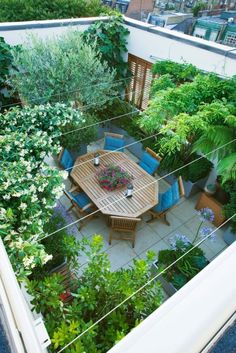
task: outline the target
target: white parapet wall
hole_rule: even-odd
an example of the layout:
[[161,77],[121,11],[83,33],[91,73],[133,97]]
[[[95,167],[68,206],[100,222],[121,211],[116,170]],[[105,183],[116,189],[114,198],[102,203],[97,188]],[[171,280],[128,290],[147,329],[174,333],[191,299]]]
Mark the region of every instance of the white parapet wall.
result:
[[235,279],[236,257],[236,241],[232,245],[223,252],[213,261],[198,274],[137,327],[135,328],[107,353],[200,353],[224,325],[233,315],[236,311],[236,283]]
[[[181,63],[182,62],[190,63],[203,70],[209,72],[213,72],[224,77],[231,77],[236,74],[236,48],[233,48],[199,38],[194,37],[175,31],[166,28],[162,28],[124,17],[125,23],[130,32],[128,40],[128,52],[136,56],[151,62],[168,59]],[[0,36],[4,37],[7,43],[12,45],[21,44],[26,40],[28,34],[36,34],[42,38],[46,38],[59,35],[69,28],[73,28],[83,32],[88,26],[96,21],[106,21],[108,17],[97,17],[95,18],[86,18],[57,20],[4,23],[0,23]]]

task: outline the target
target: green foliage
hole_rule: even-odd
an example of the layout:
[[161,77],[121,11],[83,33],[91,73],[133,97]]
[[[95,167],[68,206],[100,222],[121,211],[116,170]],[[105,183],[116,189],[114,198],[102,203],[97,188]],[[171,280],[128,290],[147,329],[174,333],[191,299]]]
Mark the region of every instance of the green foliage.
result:
[[[195,182],[207,176],[210,172],[213,166],[213,165],[209,160],[204,157],[195,162],[194,161],[201,157],[195,153],[191,153],[190,147],[186,145],[181,148],[181,151],[175,151],[172,153],[164,155],[163,159],[162,159],[160,167],[160,171],[164,171],[171,172],[177,169],[182,168],[174,173],[176,177],[181,176],[187,181]],[[187,165],[183,168],[184,165],[190,163],[192,164]]]
[[195,17],[197,17],[199,14],[199,12],[207,8],[207,7],[206,3],[200,1],[196,3],[192,9],[193,15]]
[[[202,250],[198,247],[195,247],[175,264],[170,268],[164,272],[164,277],[174,285],[178,289],[180,288],[190,280],[203,268],[207,265],[207,261]],[[158,255],[158,265],[162,266],[165,268],[169,266],[173,262],[180,258],[181,256],[192,248],[192,244],[190,244],[184,247],[179,246],[175,249],[171,249],[161,250]]]
[[[46,284],[45,293],[41,294],[44,299],[46,293],[50,296],[50,282],[47,278],[44,282],[34,283],[30,288],[30,294],[34,296],[34,288],[36,288],[36,300],[34,300],[34,306],[40,309],[46,321],[46,325],[53,343],[52,352],[57,351],[76,337],[80,333],[125,299],[136,290],[147,282],[151,275],[149,264],[153,261],[153,254],[148,254],[148,260],[135,260],[133,268],[127,269],[121,269],[111,273],[110,264],[107,253],[102,252],[103,245],[101,236],[96,235],[90,240],[85,238],[81,244],[83,251],[80,256],[87,257],[88,262],[83,268],[83,272],[77,282],[77,289],[72,294],[74,298],[71,303],[64,304],[64,310],[61,311],[61,303],[57,301],[62,289],[58,287],[57,294],[54,291],[51,298],[48,298],[48,303],[55,302],[55,307],[52,311],[45,301],[41,306],[41,299],[38,295],[38,288],[43,288]],[[154,281],[151,284],[138,293],[130,300],[126,302],[107,317],[93,329],[79,339],[64,351],[67,353],[77,352],[96,353],[105,353],[120,339],[125,335],[134,327],[156,309],[161,303],[163,298],[161,289],[158,282]]]
[[[119,15],[110,17],[107,21],[98,21],[90,26],[83,34],[84,39],[88,44],[96,46],[96,50],[100,53],[102,62],[107,62],[108,66],[112,69],[116,69],[116,79],[118,80],[127,78],[129,76],[127,60],[124,60],[124,54],[127,53],[127,37],[129,34],[129,30],[124,27],[124,23],[123,19],[121,15]],[[128,83],[126,79],[120,84],[124,87]]]
[[152,67],[152,70],[153,74],[159,75],[161,76],[170,75],[170,77],[174,83],[178,85],[179,84],[190,81],[193,81],[194,77],[200,72],[194,65],[185,63],[177,63],[170,60],[165,60],[161,61],[157,61]]
[[113,120],[112,123],[113,124],[127,131],[128,134],[133,137],[138,139],[143,138],[144,134],[140,129],[138,125],[139,113],[139,111],[129,103],[120,99],[116,98],[111,104],[104,109],[98,112],[97,111],[96,117],[97,116],[99,120],[106,120],[110,118],[119,116],[123,115],[124,116]]
[[35,20],[44,20],[70,18],[86,17],[90,17],[97,16],[103,13],[107,12],[107,8],[101,4],[101,0],[49,0],[1,0],[0,13],[0,22],[28,21]]
[[165,90],[169,88],[173,88],[176,87],[176,86],[171,75],[172,74],[166,73],[168,74],[164,74],[159,77],[154,79],[152,82],[150,93],[150,95],[151,97],[155,95],[157,91]]
[[60,138],[60,142],[61,146],[70,150],[78,150],[80,144],[86,143],[86,145],[95,140],[97,135],[98,126],[97,121],[94,116],[86,113],[84,115],[81,111],[81,117],[80,122],[73,121],[61,127],[62,136]]
[[[194,151],[200,151],[204,153],[209,153],[214,149],[220,148],[209,155],[213,160],[218,159],[217,169],[220,176],[222,176],[222,182],[224,183],[227,181],[232,180],[236,181],[236,121],[236,117],[230,114],[227,114],[224,119],[224,125],[209,125],[206,130],[194,144]],[[224,147],[220,147],[224,145]]]
[[89,105],[94,112],[105,105],[116,93],[113,82],[115,75],[115,71],[111,71],[106,63],[101,62],[94,47],[83,42],[80,31],[69,30],[59,37],[52,38],[45,41],[35,36],[30,36],[20,52],[14,52],[14,64],[20,72],[14,72],[12,80],[22,100],[28,104],[44,104],[48,102],[67,101],[76,101],[78,106]]
[[1,67],[0,74],[0,111],[2,105],[6,105],[11,104],[13,103],[14,99],[11,92],[11,87],[7,81],[9,73],[10,70],[13,69],[13,57],[11,51],[11,47],[5,42],[4,38],[0,37],[0,69]]

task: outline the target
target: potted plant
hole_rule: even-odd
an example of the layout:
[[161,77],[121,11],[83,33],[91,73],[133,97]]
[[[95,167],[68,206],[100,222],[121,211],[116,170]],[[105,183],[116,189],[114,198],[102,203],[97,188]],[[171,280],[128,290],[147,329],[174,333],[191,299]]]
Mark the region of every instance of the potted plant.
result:
[[[204,225],[204,221],[213,222],[214,218],[214,214],[212,210],[208,208],[204,208],[199,211],[200,221],[195,237],[191,242],[185,234],[178,234],[178,233],[169,239],[171,245],[171,249],[161,250],[158,255],[158,260],[153,265],[154,269],[159,271],[168,268],[162,275],[158,277],[166,292],[170,296],[172,295],[190,280],[210,262],[206,258],[203,251],[200,247],[192,247],[198,240],[207,236],[212,239],[214,239],[214,235],[211,228]],[[169,268],[167,267],[174,262],[174,265]],[[186,256],[182,257],[183,253]]]
[[210,196],[214,195],[216,192],[217,188],[216,184],[207,184],[204,188],[205,193]]
[[[213,168],[213,164],[209,160],[204,157],[202,157],[196,153],[191,153],[189,146],[185,146],[179,151],[175,151],[174,153],[165,155],[162,160],[160,165],[159,172],[162,176],[175,171],[174,175],[172,174],[166,177],[167,181],[172,184],[175,179],[180,175],[182,176],[185,192],[185,196],[189,197],[197,193],[199,189],[204,189],[210,172]],[[183,169],[182,167],[185,165]]]
[[97,173],[97,178],[99,183],[101,187],[109,191],[112,191],[118,188],[121,188],[128,185],[129,184],[133,178],[134,177],[127,172],[122,168],[122,167],[110,164],[100,169]]

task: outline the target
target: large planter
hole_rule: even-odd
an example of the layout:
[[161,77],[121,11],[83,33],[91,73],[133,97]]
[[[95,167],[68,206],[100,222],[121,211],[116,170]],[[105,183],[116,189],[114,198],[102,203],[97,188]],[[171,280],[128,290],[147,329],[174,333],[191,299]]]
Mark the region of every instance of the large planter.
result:
[[223,238],[226,244],[231,245],[236,239],[236,233],[232,231],[232,227],[230,226],[229,225],[223,235]]
[[[166,294],[170,297],[176,293],[177,291],[177,290],[172,283],[167,281],[164,277],[165,276],[161,275],[157,277],[157,279],[161,284]],[[159,269],[158,265],[158,261],[157,261],[153,263],[152,268],[152,272],[155,276],[157,274]]]

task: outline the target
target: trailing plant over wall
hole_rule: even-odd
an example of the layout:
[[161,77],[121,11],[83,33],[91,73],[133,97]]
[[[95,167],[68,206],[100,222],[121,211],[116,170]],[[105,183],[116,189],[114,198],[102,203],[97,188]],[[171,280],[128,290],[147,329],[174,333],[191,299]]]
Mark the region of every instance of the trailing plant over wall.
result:
[[112,71],[105,62],[101,63],[94,46],[89,45],[83,42],[80,31],[69,30],[59,37],[52,38],[45,41],[35,36],[30,36],[22,48],[21,52],[14,52],[14,65],[18,68],[19,72],[14,72],[12,80],[22,100],[29,105],[34,104],[44,104],[48,102],[75,101],[79,107],[88,105],[94,111],[103,107],[109,102],[111,98],[117,94],[113,81],[115,76],[115,71]]
[[[134,260],[134,266],[129,269],[120,269],[111,273],[110,264],[107,253],[101,252],[103,245],[102,236],[96,235],[90,240],[84,239],[81,243],[80,256],[86,255],[88,262],[83,268],[83,272],[79,279],[74,279],[71,285],[73,288],[72,295],[74,299],[71,303],[65,304],[62,300],[58,300],[60,295],[63,291],[60,286],[61,280],[55,276],[48,276],[44,280],[29,282],[28,286],[29,292],[34,297],[33,304],[37,312],[42,312],[46,321],[46,325],[52,341],[51,351],[56,352],[63,347],[83,331],[121,302],[150,279],[151,274],[149,264],[153,261],[154,255],[148,254],[148,260]],[[107,352],[115,343],[126,335],[132,328],[136,326],[152,312],[159,307],[163,299],[161,287],[158,282],[154,281],[151,284],[138,293],[130,300],[125,303],[107,317],[99,324],[89,331],[65,350],[66,353],[70,352],[103,353]],[[45,299],[47,294],[48,300]],[[78,259],[80,263],[80,257]]]
[[62,19],[84,17],[94,17],[99,15],[103,13],[109,12],[108,8],[102,5],[101,0],[49,0],[1,0],[0,13],[0,22],[28,21],[39,20]]
[[[97,50],[101,55],[102,62],[106,62],[111,69],[115,69],[116,73],[116,79],[118,80],[126,78],[129,76],[128,64],[126,59],[124,57],[128,50],[127,47],[127,37],[129,34],[129,30],[124,27],[124,23],[123,19],[121,15],[120,15],[110,17],[107,21],[99,21],[89,26],[89,28],[83,33],[83,37],[86,42],[91,45],[95,45]],[[125,86],[125,84],[129,82],[125,79],[121,84],[121,86]]]

